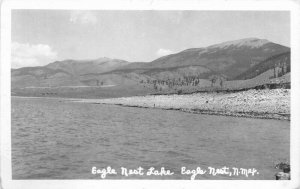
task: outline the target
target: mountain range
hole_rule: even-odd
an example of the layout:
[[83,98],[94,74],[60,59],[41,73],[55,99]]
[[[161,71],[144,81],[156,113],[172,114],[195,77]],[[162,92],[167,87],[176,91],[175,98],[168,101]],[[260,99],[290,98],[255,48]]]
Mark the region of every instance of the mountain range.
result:
[[213,88],[217,86],[222,87],[228,86],[236,81],[253,79],[266,72],[271,73],[262,80],[270,80],[275,77],[275,73],[281,69],[281,76],[290,73],[290,48],[282,45],[271,42],[265,39],[251,38],[247,38],[218,44],[202,48],[197,48],[187,49],[177,53],[164,56],[150,62],[128,62],[124,60],[105,58],[101,58],[94,60],[71,60],[57,61],[41,67],[25,67],[17,69],[12,69],[12,91],[14,94],[27,95],[50,95],[56,94],[60,96],[60,92],[64,88],[66,96],[76,93],[75,97],[83,97],[90,94],[97,93],[96,97],[110,97],[136,95],[167,91],[190,90]]

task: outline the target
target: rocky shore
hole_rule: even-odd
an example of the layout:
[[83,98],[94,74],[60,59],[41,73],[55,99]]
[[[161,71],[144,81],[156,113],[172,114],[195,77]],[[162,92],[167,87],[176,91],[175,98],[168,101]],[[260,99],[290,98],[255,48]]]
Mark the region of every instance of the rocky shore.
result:
[[128,97],[105,99],[86,99],[80,100],[80,102],[119,105],[124,106],[146,108],[156,108],[172,110],[177,110],[194,113],[221,115],[244,117],[275,119],[290,120],[290,89],[266,89],[264,90],[252,90],[230,93],[211,93],[200,93],[180,95],[154,95],[142,96]]

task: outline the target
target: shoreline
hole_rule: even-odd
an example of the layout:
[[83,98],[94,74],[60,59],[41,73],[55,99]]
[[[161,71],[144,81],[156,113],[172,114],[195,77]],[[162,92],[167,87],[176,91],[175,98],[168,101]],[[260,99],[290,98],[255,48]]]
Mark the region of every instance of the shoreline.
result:
[[[166,110],[180,111],[188,113],[198,114],[209,115],[223,116],[242,117],[249,118],[262,119],[266,119],[283,120],[290,121],[290,114],[270,113],[266,113],[268,112],[257,114],[259,113],[253,112],[230,112],[222,111],[224,112],[218,111],[214,111],[199,109],[194,109],[174,108],[153,107],[148,106],[144,106],[132,105],[113,103],[95,102],[99,100],[97,99],[87,99],[77,98],[57,97],[40,97],[20,96],[12,96],[10,97],[18,98],[22,98],[43,99],[49,99],[69,101],[85,103],[98,104],[113,105],[125,107],[146,108]],[[111,98],[112,101],[115,98]],[[168,95],[163,95],[166,96],[170,96]],[[185,95],[187,94],[182,94]]]
[[105,99],[85,99],[75,100],[76,102],[115,105],[127,107],[148,108],[153,108],[167,110],[173,110],[197,114],[217,115],[226,116],[241,117],[265,119],[285,120],[290,121],[290,89],[273,89],[271,90],[267,89],[265,90],[251,90],[233,93],[201,93],[177,95],[154,95],[142,96],[128,97]]
[[189,109],[173,108],[169,108],[151,107],[143,106],[129,105],[121,104],[101,103],[91,103],[94,104],[98,104],[113,105],[125,107],[141,108],[148,109],[157,109],[164,110],[179,111],[187,113],[198,114],[207,115],[226,116],[236,117],[245,118],[264,119],[282,120],[286,121],[290,121],[290,114],[277,114],[263,113],[259,114],[255,112],[221,112],[205,110],[197,109]]
[[290,121],[290,89],[268,89],[258,90],[252,89],[250,90],[230,93],[224,92],[207,92],[187,94],[174,94],[154,95],[138,96],[114,98],[95,99],[56,97],[38,97],[16,96],[12,96],[10,97],[25,98],[39,98],[56,99],[68,101],[97,104],[116,105],[125,107],[148,108],[179,111],[196,114],[242,117],[251,118],[266,119],[283,120]]

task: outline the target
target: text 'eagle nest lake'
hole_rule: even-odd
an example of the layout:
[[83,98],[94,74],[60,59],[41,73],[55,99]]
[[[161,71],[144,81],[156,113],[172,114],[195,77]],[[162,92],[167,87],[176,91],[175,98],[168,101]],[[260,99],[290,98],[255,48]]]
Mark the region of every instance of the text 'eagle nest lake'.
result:
[[[171,180],[176,179],[201,180],[290,180],[290,115],[291,69],[289,25],[289,14],[285,12],[243,11],[101,11],[44,10],[12,10],[11,128],[12,154],[12,179],[132,179]],[[283,33],[275,35],[279,31]]]

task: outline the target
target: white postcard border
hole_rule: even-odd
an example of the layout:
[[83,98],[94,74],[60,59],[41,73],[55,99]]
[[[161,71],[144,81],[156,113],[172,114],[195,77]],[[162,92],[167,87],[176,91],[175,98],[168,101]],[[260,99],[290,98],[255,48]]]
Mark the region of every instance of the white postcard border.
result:
[[[138,188],[237,188],[243,188],[247,187],[256,188],[295,188],[300,187],[299,181],[300,175],[299,169],[300,129],[300,102],[299,98],[300,94],[300,24],[299,20],[300,16],[300,2],[295,0],[281,1],[277,0],[245,1],[221,0],[212,0],[208,1],[192,0],[188,1],[180,0],[105,0],[98,1],[90,0],[79,0],[75,1],[59,0],[3,0],[1,7],[1,82],[1,118],[1,177],[2,185],[3,189],[14,188],[89,188],[99,186],[106,188],[119,188],[123,187]],[[12,180],[11,175],[11,111],[11,93],[10,88],[11,82],[10,60],[11,50],[11,9],[76,9],[99,10],[229,10],[251,10],[255,11],[260,10],[269,11],[267,10],[291,11],[291,57],[292,67],[291,80],[292,84],[291,101],[291,173],[292,179],[289,181],[257,181],[225,180],[196,180],[192,181],[188,180],[181,181],[177,180],[168,180],[164,181],[156,180],[152,181],[148,180],[51,180]]]

